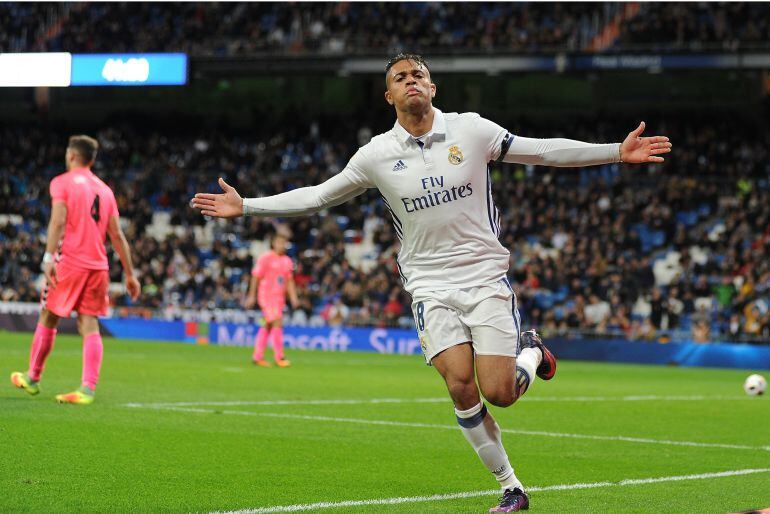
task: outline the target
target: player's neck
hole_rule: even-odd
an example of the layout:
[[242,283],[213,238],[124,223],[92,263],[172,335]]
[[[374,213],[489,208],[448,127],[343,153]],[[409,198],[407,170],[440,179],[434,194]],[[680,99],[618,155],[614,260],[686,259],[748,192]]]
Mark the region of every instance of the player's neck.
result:
[[424,135],[432,129],[434,117],[434,111],[431,105],[429,105],[426,111],[415,113],[413,112],[397,111],[397,118],[400,125],[410,134],[415,137],[419,137]]

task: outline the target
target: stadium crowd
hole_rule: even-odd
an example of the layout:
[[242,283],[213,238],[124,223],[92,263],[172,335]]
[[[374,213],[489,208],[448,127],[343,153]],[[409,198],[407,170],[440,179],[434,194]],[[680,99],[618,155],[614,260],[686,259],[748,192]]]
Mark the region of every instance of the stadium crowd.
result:
[[637,16],[620,25],[620,34],[614,45],[617,48],[650,50],[655,51],[732,51],[754,48],[767,48],[770,41],[770,7],[767,3],[739,2],[679,3],[643,2]]
[[[666,164],[642,168],[613,165],[574,170],[498,165],[493,168],[494,195],[503,217],[502,243],[511,251],[511,276],[525,322],[549,332],[582,331],[644,339],[686,335],[697,340],[769,338],[770,328],[770,134],[739,120],[718,128],[696,120],[674,119],[656,124],[655,131],[675,135],[676,153]],[[265,240],[278,221],[249,218],[226,224],[201,217],[186,205],[193,192],[216,189],[215,178],[222,173],[246,195],[267,195],[321,181],[339,170],[372,130],[366,127],[358,134],[344,123],[322,121],[285,125],[303,128],[278,134],[258,128],[247,134],[209,129],[169,135],[125,125],[97,131],[102,147],[95,171],[114,188],[143,288],[138,304],[147,314],[172,316],[181,309],[239,309],[248,284],[252,241]],[[379,196],[372,191],[322,216],[282,220],[291,228],[301,308],[290,314],[293,323],[385,325],[410,325],[409,297],[402,290],[396,264],[397,239]],[[3,301],[37,301],[42,280],[39,269],[49,208],[47,183],[60,170],[64,142],[60,130],[49,132],[29,127],[0,129],[1,140],[20,142],[18,146],[0,146],[0,278]],[[579,119],[557,129],[542,122],[511,120],[506,126],[514,133],[545,137],[572,137],[589,141],[612,141],[631,125]],[[370,262],[357,266],[346,257],[345,247],[364,240],[373,244]],[[165,211],[170,229],[158,234],[154,227],[153,216]],[[117,288],[113,302],[119,309],[131,303]],[[120,267],[113,255],[112,281],[120,282]]]
[[697,3],[642,3],[629,20],[622,17],[629,12],[625,3],[548,3],[420,2],[416,3],[354,2],[291,3],[287,2],[226,3],[90,3],[60,3],[0,3],[0,51],[138,52],[183,51],[195,56],[239,56],[265,54],[317,54],[344,55],[393,52],[407,48],[414,51],[437,53],[586,51],[608,25],[618,25],[618,37],[606,50],[642,49],[660,51],[717,49],[730,50],[766,47],[770,38],[770,7],[763,2]]

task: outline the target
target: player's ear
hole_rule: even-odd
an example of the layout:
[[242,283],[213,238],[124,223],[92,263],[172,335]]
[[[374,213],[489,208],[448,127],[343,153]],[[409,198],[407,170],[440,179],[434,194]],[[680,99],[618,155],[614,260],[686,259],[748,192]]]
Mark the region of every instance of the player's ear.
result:
[[393,97],[390,91],[388,90],[386,90],[384,94],[386,102],[390,105],[394,105]]
[[435,98],[437,88],[436,84],[431,82],[430,86],[431,90],[431,98]]

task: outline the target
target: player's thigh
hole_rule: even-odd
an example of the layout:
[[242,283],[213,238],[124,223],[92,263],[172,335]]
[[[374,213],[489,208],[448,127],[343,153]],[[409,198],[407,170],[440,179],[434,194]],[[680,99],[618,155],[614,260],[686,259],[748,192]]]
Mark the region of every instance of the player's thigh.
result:
[[463,344],[471,341],[471,333],[469,329],[461,320],[458,312],[438,299],[434,298],[415,300],[412,304],[412,310],[422,350],[427,363],[431,364],[433,359],[442,352],[454,346]]
[[86,282],[75,308],[79,315],[84,315],[94,317],[104,316],[108,313],[109,305],[109,273],[105,270],[91,270],[88,273]]
[[474,350],[477,356],[493,356],[516,357],[519,345],[520,329],[517,310],[514,305],[515,301],[513,293],[509,287],[501,281],[492,286],[478,288],[472,307],[463,313],[462,320],[470,329],[472,336]]
[[514,357],[497,355],[477,355],[475,361],[476,369],[476,373],[481,394],[492,404],[503,407],[511,405],[515,400],[515,386],[516,358]]
[[59,262],[56,267],[57,283],[55,287],[46,285],[41,295],[41,301],[42,307],[59,317],[68,317],[77,308],[84,290],[87,285],[89,275],[88,271],[68,266]]
[[450,396],[457,407],[462,410],[468,409],[478,404],[480,400],[478,389],[475,382],[473,350],[470,343],[450,346],[433,357],[432,364],[444,379]]

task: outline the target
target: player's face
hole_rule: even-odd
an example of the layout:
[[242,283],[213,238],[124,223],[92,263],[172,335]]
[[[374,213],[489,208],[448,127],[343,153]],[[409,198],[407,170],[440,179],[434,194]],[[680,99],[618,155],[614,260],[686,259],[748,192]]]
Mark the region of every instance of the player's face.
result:
[[436,91],[436,86],[431,81],[429,71],[423,65],[411,60],[402,60],[392,66],[386,78],[388,88],[385,94],[386,101],[400,111],[413,112],[420,112],[429,108]]
[[288,243],[287,237],[279,236],[275,236],[273,240],[273,249],[277,254],[281,255],[285,254]]

